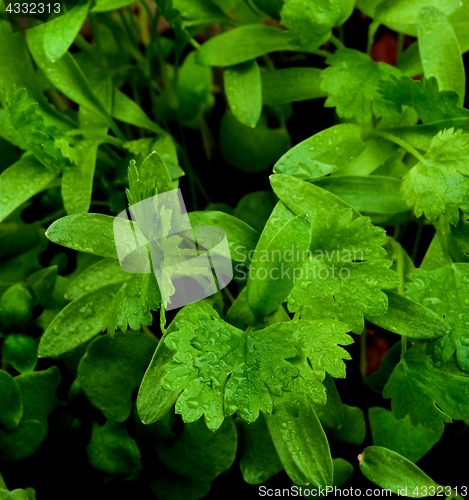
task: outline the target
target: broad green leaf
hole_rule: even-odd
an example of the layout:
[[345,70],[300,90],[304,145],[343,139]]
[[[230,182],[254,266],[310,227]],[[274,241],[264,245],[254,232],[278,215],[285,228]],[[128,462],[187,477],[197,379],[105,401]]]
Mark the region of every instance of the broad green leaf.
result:
[[348,324],[354,333],[361,333],[364,327],[364,316],[379,316],[387,310],[388,300],[382,289],[393,289],[400,283],[399,275],[390,269],[391,261],[385,259],[386,252],[382,245],[384,238],[384,230],[372,225],[367,217],[360,217],[354,220],[351,209],[340,210],[337,206],[328,211],[320,212],[313,220],[311,253],[301,269],[301,273],[288,299],[290,313],[300,311],[302,319],[334,318]]
[[171,191],[173,187],[170,174],[165,163],[156,151],[154,151],[145,159],[138,169],[140,182],[146,182],[150,180],[154,180],[156,188],[158,189],[158,193],[163,193],[167,191]]
[[424,214],[426,218],[432,221],[436,221],[440,215],[445,214],[446,219],[453,225],[457,224],[459,217],[459,209],[469,213],[469,205],[467,201],[469,196],[469,181],[467,177],[469,171],[467,164],[469,157],[469,136],[461,130],[450,129],[438,133],[431,142],[430,148],[417,165],[413,167],[403,179],[401,190],[409,207],[413,207],[417,218]]
[[385,63],[373,61],[368,55],[353,49],[340,49],[326,59],[326,63],[330,66],[321,72],[323,80],[321,89],[327,93],[328,97],[325,104],[326,107],[336,107],[337,113],[343,118],[355,117],[358,123],[370,122],[373,115],[377,118],[384,116],[391,116],[399,111],[399,106],[383,99],[378,91],[378,81],[389,79],[391,75],[400,76],[401,72],[396,68]]
[[285,50],[291,50],[294,48],[289,42],[283,31],[277,28],[260,24],[249,24],[231,30],[221,34],[211,39],[202,45],[201,51],[197,53],[196,60],[199,64],[214,66],[230,66],[251,60],[271,52]]
[[328,96],[320,87],[322,81],[321,76],[322,70],[316,68],[302,67],[294,68],[277,69],[274,71],[261,71],[262,89],[262,100],[263,104],[273,105],[286,104],[319,98]]
[[43,118],[41,114],[37,112],[37,103],[30,103],[27,97],[27,92],[25,88],[17,89],[14,87],[11,89],[4,88],[0,81],[0,101],[12,126],[18,131],[22,139],[29,149],[44,167],[52,172],[58,172],[59,169],[56,157],[48,151],[44,149],[44,143],[50,138],[43,130]]
[[262,10],[271,17],[276,20],[280,19],[280,11],[284,3],[283,0],[254,0],[254,2],[258,8]]
[[259,67],[255,60],[251,60],[243,63],[225,68],[224,75],[224,87],[229,106],[234,116],[244,125],[254,128],[259,120],[262,110],[262,96],[261,75]]
[[433,343],[435,359],[437,365],[448,361],[456,350],[456,360],[459,367],[465,372],[469,372],[469,336],[468,319],[466,310],[469,300],[465,297],[469,297],[469,263],[458,263],[443,267],[434,271],[419,270],[414,274],[410,275],[411,282],[407,287],[406,296],[422,305],[427,307],[448,325],[444,335]]
[[28,277],[27,282],[29,287],[33,293],[35,298],[41,306],[46,307],[55,285],[57,279],[58,271],[57,266],[50,266],[35,273]]
[[353,124],[341,124],[329,128],[303,141],[292,148],[279,159],[274,166],[273,171],[277,173],[290,175],[307,180],[313,179],[327,175],[344,166],[361,154],[365,147],[361,137],[361,127]]
[[33,196],[42,191],[57,177],[57,172],[48,170],[31,154],[26,154],[18,161],[3,171],[0,175],[0,187],[1,191],[0,200],[0,221],[4,219],[17,208]]
[[244,222],[226,213],[213,211],[207,212],[199,211],[201,212],[189,212],[189,219],[193,227],[200,226],[217,226],[225,231],[229,246],[232,260],[243,262],[247,260],[248,253],[255,248],[259,238],[259,233]]
[[429,246],[421,264],[419,269],[427,271],[431,271],[436,270],[448,264],[447,258],[443,252],[440,241],[440,239],[437,234],[435,234]]
[[10,331],[23,329],[33,317],[33,298],[28,288],[22,283],[16,283],[8,288],[2,295],[0,301],[0,329],[4,331]]
[[437,339],[447,335],[449,322],[447,325],[443,316],[435,313],[430,301],[419,301],[410,300],[412,293],[406,293],[406,297],[402,296],[395,292],[387,289],[385,293],[388,299],[388,307],[386,312],[380,316],[367,316],[366,319],[372,323],[380,327],[392,332],[406,337],[420,339]]
[[6,490],[0,489],[0,500],[36,500],[35,491],[31,488],[26,488],[26,490],[20,489],[16,489],[10,492]]
[[125,94],[119,90],[115,88],[113,94],[113,98],[112,117],[125,123],[128,123],[137,127],[145,128],[157,134],[165,134],[165,131],[162,129],[148,117],[139,105]]
[[290,139],[287,131],[281,128],[269,128],[266,115],[262,115],[254,129],[239,122],[232,112],[226,112],[223,117],[220,126],[220,148],[223,156],[228,163],[242,171],[251,173],[263,171],[271,167],[290,147]]
[[375,175],[371,176],[337,176],[321,178],[314,181],[316,185],[334,194],[349,204],[361,213],[374,214],[391,214],[409,211],[407,205],[402,199],[400,192],[400,180],[395,178]]
[[140,452],[136,442],[129,434],[124,423],[119,423],[112,420],[107,420],[103,427],[93,421],[91,441],[86,448],[89,464],[107,474],[126,474],[128,475],[142,467],[140,459]]
[[423,123],[430,123],[435,121],[466,117],[469,117],[469,111],[460,105],[458,95],[453,90],[439,90],[438,80],[433,76],[427,79],[424,77],[419,81],[415,81],[408,77],[397,78],[392,75],[389,80],[385,80],[380,84],[379,91],[383,98],[400,105],[414,106],[420,117]]
[[368,446],[358,457],[360,464],[360,470],[368,479],[384,489],[390,490],[394,493],[413,498],[419,498],[431,495],[431,490],[439,486],[420,469],[408,459],[389,449],[378,446]]
[[87,0],[80,0],[72,9],[63,15],[53,20],[49,21],[46,25],[44,36],[44,50],[47,57],[52,61],[56,60],[62,57],[69,49],[87,17],[91,2]]
[[47,419],[50,413],[57,408],[64,405],[55,395],[57,389],[60,383],[61,377],[60,371],[55,365],[44,371],[37,371],[21,374],[15,378],[21,393],[24,408],[22,421],[35,420],[39,421],[43,429],[42,440],[46,437],[48,430],[48,424]]
[[70,303],[57,314],[47,328],[41,338],[38,351],[39,357],[58,357],[81,345],[106,329],[106,325],[109,306],[115,293],[119,290],[119,285],[111,284],[85,294]]
[[41,423],[37,420],[29,420],[23,419],[18,426],[14,430],[7,432],[0,428],[0,457],[2,460],[15,462],[26,458],[34,454],[44,439],[47,433]]
[[431,6],[428,6],[419,11],[418,26],[419,49],[426,78],[434,77],[438,80],[440,90],[448,90],[456,92],[459,98],[459,103],[464,103],[465,89],[465,73],[460,46],[453,28],[446,15],[440,10]]
[[116,10],[125,7],[134,3],[132,0],[95,0],[94,4],[90,10],[93,12],[106,12]]
[[327,374],[323,382],[326,389],[327,397],[327,404],[322,405],[312,402],[311,404],[322,424],[333,429],[338,429],[342,427],[344,418],[344,406],[342,403],[334,381],[331,375]]
[[8,431],[14,430],[19,424],[23,415],[23,405],[20,390],[14,378],[4,370],[0,370],[0,425]]
[[338,488],[348,481],[348,480],[352,475],[354,471],[353,467],[350,463],[345,460],[341,458],[333,459],[334,474],[332,484],[327,486],[326,489],[307,488],[309,491],[307,495],[310,496],[314,496],[318,498],[324,498],[328,496],[333,490],[335,492],[334,487]]
[[350,406],[345,404],[343,405],[344,411],[344,416],[343,425],[338,429],[325,429],[328,437],[339,441],[355,445],[361,445],[365,439],[366,433],[366,424],[364,414],[360,408]]
[[374,445],[387,448],[398,453],[409,460],[415,463],[419,461],[442,437],[443,432],[431,432],[421,425],[414,427],[411,423],[408,416],[401,420],[397,420],[390,411],[380,407],[371,407],[368,411],[370,426]]
[[286,224],[267,245],[258,245],[252,259],[247,287],[247,295],[248,303],[255,315],[260,319],[274,312],[287,298],[295,283],[296,271],[301,269],[304,259],[304,254],[307,254],[311,243],[311,223],[307,215],[299,215]]
[[240,468],[243,478],[248,484],[259,484],[263,483],[282,470],[284,470],[278,456],[271,437],[266,425],[265,419],[259,418],[253,423],[249,424],[241,419],[236,419],[237,429],[240,436],[239,441],[239,446],[241,451]]
[[1,349],[3,359],[7,364],[11,365],[14,369],[20,373],[30,372],[35,369],[38,359],[37,352],[38,340],[27,335],[19,334],[9,334],[3,342]]
[[354,8],[355,0],[314,0],[313,2],[302,0],[290,0],[282,6],[281,15],[281,24],[288,29],[287,33],[288,39],[294,47],[302,51],[313,51],[326,42],[330,38],[332,27],[343,24],[350,16]]
[[376,21],[387,26],[391,29],[400,32],[413,36],[418,36],[417,29],[419,14],[422,8],[429,6],[439,9],[446,15],[451,15],[458,7],[460,3],[456,0],[383,0],[376,8],[374,14]]
[[277,198],[271,191],[257,191],[243,196],[234,210],[233,215],[247,224],[248,224],[257,231],[261,233],[275,206]]
[[469,376],[458,368],[453,359],[441,366],[436,365],[431,354],[425,352],[426,342],[421,342],[409,349],[394,370],[384,389],[383,394],[384,398],[391,398],[391,408],[396,419],[401,420],[408,414],[412,425],[423,424],[429,431],[438,432],[444,430],[444,422],[467,419],[469,415],[469,408],[467,404],[469,392]]
[[185,28],[188,28],[194,26],[206,25],[215,23],[232,24],[234,20],[223,13],[223,12],[218,6],[211,2],[207,2],[203,0],[173,0],[173,5],[179,12]]
[[99,214],[74,214],[59,219],[49,226],[46,235],[49,240],[55,243],[76,250],[108,258],[118,259],[115,245],[113,223],[115,217]]
[[97,337],[89,346],[85,355],[81,360],[78,369],[78,377],[79,383],[92,405],[99,409],[107,419],[123,422],[130,416],[132,408],[132,396],[134,391],[140,383],[157,344],[156,340],[143,333],[130,331],[125,334],[117,333],[113,339],[108,336]]
[[189,424],[185,424],[182,433],[169,442],[161,444],[157,449],[159,459],[171,470],[183,476],[204,481],[213,481],[217,475],[226,471],[230,468],[235,459],[237,444],[237,434],[233,419],[226,419],[220,428],[215,432],[209,431],[202,420]]
[[71,281],[66,292],[66,298],[69,300],[74,300],[84,294],[95,290],[106,285],[122,283],[132,278],[133,274],[122,270],[117,260],[108,258],[100,260],[94,264],[86,268]]
[[124,137],[100,100],[93,91],[86,77],[71,54],[67,52],[59,59],[54,62],[50,61],[44,52],[44,30],[47,24],[43,24],[35,27],[34,29],[27,30],[26,37],[29,49],[37,65],[42,69],[46,76],[59,90],[73,101],[103,117],[116,135],[124,140]]
[[310,484],[320,488],[332,484],[333,476],[333,464],[327,439],[320,422],[313,409],[310,408],[309,414],[301,413],[298,418],[293,418],[281,405],[278,412],[266,417],[266,423],[283,467],[292,481],[299,484]]

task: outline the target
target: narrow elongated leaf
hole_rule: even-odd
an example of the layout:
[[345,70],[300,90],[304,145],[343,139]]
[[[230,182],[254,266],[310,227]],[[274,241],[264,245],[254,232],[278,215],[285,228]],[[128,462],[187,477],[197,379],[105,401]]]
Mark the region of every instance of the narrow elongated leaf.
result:
[[95,0],[93,7],[91,9],[92,12],[106,12],[116,10],[125,7],[134,3],[132,0]]
[[33,196],[45,189],[47,185],[57,177],[58,173],[46,169],[32,154],[26,154],[18,161],[3,171],[0,175],[0,221],[4,219],[17,208]]
[[266,423],[283,467],[291,480],[298,484],[310,484],[320,488],[332,484],[333,476],[333,464],[327,439],[320,422],[313,409],[311,408],[309,414],[301,413],[298,418],[294,418],[281,406],[278,412],[266,418]]
[[100,214],[75,214],[56,220],[47,230],[46,235],[49,240],[60,245],[79,251],[109,258],[117,259],[117,254],[115,245],[113,223],[114,219],[113,217]]
[[285,33],[277,28],[272,27],[261,24],[248,24],[223,33],[203,44],[202,48],[196,57],[196,61],[203,65],[218,66],[230,66],[248,61],[271,52],[283,50],[292,50],[293,46],[289,43]]
[[41,339],[38,350],[39,357],[58,357],[83,344],[98,334],[106,329],[106,323],[109,305],[112,301],[113,296],[117,291],[120,285],[107,285],[95,291],[90,292],[70,303],[57,314],[45,331]]
[[361,139],[361,127],[353,124],[341,124],[329,128],[303,141],[292,148],[277,161],[273,169],[275,173],[285,174],[308,180],[327,175],[344,166],[354,159],[365,149],[365,145]]
[[405,496],[413,498],[419,498],[431,495],[431,489],[439,486],[419,468],[409,460],[389,449],[378,446],[369,446],[359,455],[360,469],[363,474],[370,480],[382,488],[390,490],[394,493],[401,494],[405,491]]
[[450,22],[445,14],[439,10],[431,6],[427,6],[420,11],[419,15],[418,26],[419,48],[426,78],[435,77],[438,81],[440,90],[451,90],[458,94],[460,104],[464,103],[465,89],[465,72],[459,43],[453,28]]
[[321,78],[322,70],[316,68],[301,67],[295,68],[276,69],[275,71],[265,71],[261,72],[262,88],[262,100],[263,104],[276,105],[281,104],[285,104],[313,99],[326,97],[327,93],[321,89]]
[[230,66],[225,69],[224,76],[224,87],[230,108],[235,117],[243,124],[254,128],[261,115],[262,107],[262,95],[261,76],[258,64],[254,59],[234,66]]
[[[257,246],[252,261],[247,288],[247,296],[249,305],[254,313],[261,319],[275,311],[287,298],[295,283],[296,271],[301,269],[303,262],[303,252],[308,251],[311,241],[311,223],[306,215],[299,215],[286,224],[267,245]],[[290,256],[286,257],[288,252]]]
[[44,50],[47,57],[52,61],[59,59],[65,54],[74,41],[84,22],[87,17],[91,2],[88,0],[80,0],[70,11],[54,20],[49,21],[46,25],[44,36]]
[[139,175],[139,179],[142,183],[150,180],[154,180],[156,188],[158,189],[158,193],[162,193],[173,190],[173,186],[171,176],[165,163],[156,151],[153,151],[143,162],[138,169]]

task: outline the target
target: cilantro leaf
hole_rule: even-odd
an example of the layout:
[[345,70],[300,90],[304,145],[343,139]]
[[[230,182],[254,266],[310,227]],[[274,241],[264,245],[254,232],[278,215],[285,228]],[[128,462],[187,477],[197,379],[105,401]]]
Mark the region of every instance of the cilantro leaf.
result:
[[404,177],[401,188],[403,196],[409,207],[414,207],[415,214],[418,218],[424,213],[428,220],[435,221],[444,213],[449,223],[455,225],[459,219],[459,208],[465,212],[469,212],[469,180],[467,176],[469,172],[469,135],[460,130],[448,129],[440,132],[433,138],[429,150],[416,166],[411,169]]
[[326,59],[326,63],[330,66],[321,72],[323,80],[320,88],[327,93],[328,97],[325,103],[326,107],[336,107],[338,115],[344,118],[355,117],[360,124],[370,121],[373,113],[376,117],[391,116],[399,111],[400,106],[383,98],[378,91],[378,81],[388,79],[391,75],[400,76],[401,72],[396,68],[381,62],[374,62],[368,55],[353,49],[340,49]]
[[438,368],[433,361],[431,355],[424,351],[429,342],[419,342],[405,353],[401,360],[394,370],[383,390],[383,396],[391,399],[392,412],[397,419],[401,420],[409,414],[411,423],[415,426],[420,423],[430,430],[436,432],[444,429],[444,422],[450,422],[454,419],[461,420],[469,418],[469,376],[458,369],[454,362],[450,362]]
[[440,317],[445,318],[446,322],[450,328],[446,335],[433,342],[434,352],[434,360],[437,366],[447,362],[456,350],[456,358],[458,367],[469,374],[469,313],[467,309],[469,293],[469,264],[463,263],[448,265],[434,271],[419,270],[408,277],[413,281],[407,287],[406,295],[411,299],[427,307],[437,313]]
[[428,79],[424,77],[418,82],[406,76],[399,78],[391,74],[390,79],[380,82],[378,90],[383,98],[396,104],[414,106],[420,117],[423,123],[426,123],[454,118],[469,117],[469,111],[460,105],[457,93],[447,90],[439,91],[438,82],[434,76]]
[[[350,359],[349,354],[336,344],[350,344],[353,340],[346,334],[348,327],[335,321],[298,321],[276,324],[261,330],[244,332],[220,319],[219,315],[206,302],[188,305],[174,320],[175,326],[164,340],[166,346],[176,352],[170,362],[164,365],[165,374],[162,383],[163,390],[180,392],[176,405],[176,413],[182,414],[185,422],[197,421],[204,413],[207,426],[212,430],[216,430],[227,416],[237,412],[240,417],[249,422],[254,422],[261,411],[266,414],[272,414],[275,397],[285,396],[289,400],[297,400],[304,408],[308,395],[324,405],[325,401],[324,388],[320,382],[327,371],[336,376],[344,376],[345,370],[342,359]],[[200,314],[194,317],[190,312],[197,309]]]
[[5,110],[11,124],[20,134],[23,140],[39,161],[49,170],[53,172],[58,172],[57,158],[44,149],[44,144],[49,138],[47,134],[43,131],[43,117],[36,111],[38,108],[38,103],[30,103],[27,97],[26,89],[14,89],[8,93],[0,82],[0,101]]
[[360,333],[364,327],[364,316],[378,316],[387,310],[388,300],[382,289],[391,289],[397,286],[400,280],[397,274],[389,268],[393,262],[386,259],[386,251],[382,246],[385,234],[383,229],[373,226],[368,217],[361,216],[352,221],[353,214],[350,209],[340,209],[336,206],[331,211],[322,210],[313,220],[311,255],[302,268],[302,273],[289,296],[288,305],[291,312],[300,311],[303,319],[333,318],[347,323],[355,333]]

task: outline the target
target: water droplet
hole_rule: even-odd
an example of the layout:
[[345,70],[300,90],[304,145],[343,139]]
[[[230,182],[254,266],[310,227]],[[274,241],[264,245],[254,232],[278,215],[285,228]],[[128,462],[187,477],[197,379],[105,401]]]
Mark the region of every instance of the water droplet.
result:
[[9,202],[10,200],[10,198],[8,197],[4,197],[2,200],[2,204],[5,204]]

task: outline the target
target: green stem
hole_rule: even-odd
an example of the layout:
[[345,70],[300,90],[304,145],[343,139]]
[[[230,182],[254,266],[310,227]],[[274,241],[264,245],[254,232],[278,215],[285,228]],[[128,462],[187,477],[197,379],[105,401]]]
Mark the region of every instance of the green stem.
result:
[[399,32],[398,34],[397,43],[396,62],[398,61],[403,51],[404,43],[404,34]]
[[141,329],[148,335],[158,340],[160,340],[159,339],[154,332],[151,331],[147,326],[143,325],[141,325]]
[[360,337],[360,372],[363,380],[365,380],[366,376],[367,368],[367,340],[366,327],[361,334]]
[[374,41],[374,37],[381,23],[374,21],[370,24],[368,32],[367,52],[368,56],[371,52],[371,49],[373,45]]
[[412,261],[415,263],[417,256],[419,244],[423,226],[423,220],[419,220],[418,222],[418,226],[415,240],[412,251]]
[[33,223],[35,226],[39,226],[51,223],[61,216],[66,214],[65,209],[61,208],[54,212],[48,216],[40,220]]
[[333,35],[331,35],[329,41],[338,49],[345,49],[346,47],[342,41]]
[[423,161],[423,156],[414,148],[409,144],[400,138],[389,133],[384,131],[375,131],[370,134],[379,136],[384,138],[402,147],[409,153],[416,157],[419,161]]
[[226,287],[222,289],[232,304],[235,302],[235,298],[234,297],[231,293],[227,287]]
[[[398,249],[397,262],[397,272],[401,280],[401,281],[398,287],[398,294],[402,296],[404,295],[404,252],[403,248],[399,245]],[[403,357],[407,349],[407,339],[405,336],[401,336],[401,357]]]

